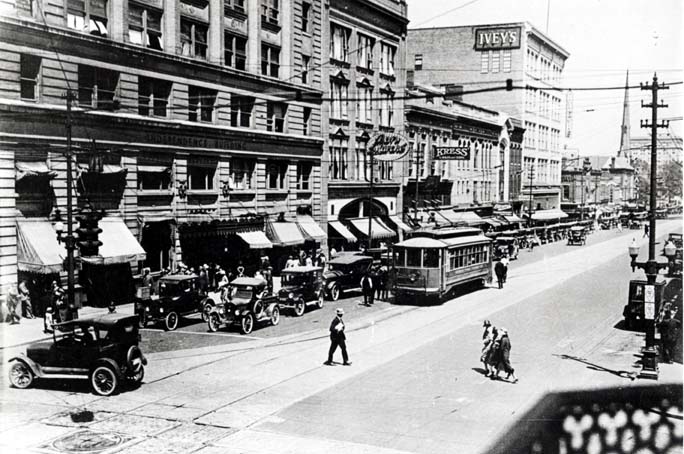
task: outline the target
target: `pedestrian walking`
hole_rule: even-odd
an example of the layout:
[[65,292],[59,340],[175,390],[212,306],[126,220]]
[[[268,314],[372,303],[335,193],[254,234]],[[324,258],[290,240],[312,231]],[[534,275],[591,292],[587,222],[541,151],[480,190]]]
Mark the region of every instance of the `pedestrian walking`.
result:
[[382,298],[382,291],[384,287],[384,279],[383,272],[381,266],[374,271],[371,277],[373,281],[375,291],[375,295],[374,299],[381,300]]
[[503,288],[504,279],[505,267],[501,260],[495,263],[494,269],[497,280],[499,290]]
[[513,378],[512,383],[517,383],[518,379],[514,372],[515,372],[510,362],[510,358],[511,344],[508,336],[508,332],[506,328],[501,328],[498,341],[498,353],[497,357],[498,363],[496,373],[492,378],[497,379],[499,378],[499,374],[502,370],[507,373],[506,379]]
[[379,281],[380,289],[380,299],[384,301],[388,301],[388,286],[389,274],[388,270],[384,265],[380,269],[380,283]]
[[665,318],[660,325],[659,329],[661,337],[663,360],[667,363],[672,363],[674,356],[674,352],[679,336],[679,330],[681,323],[676,318],[676,310],[670,310],[665,314]]
[[644,234],[642,238],[645,237],[649,237],[649,225],[648,223],[644,223]]
[[503,278],[503,282],[505,285],[507,278],[508,269],[509,263],[509,259],[507,256],[503,256],[505,257],[502,257],[501,262],[504,266]]
[[20,308],[19,292],[16,286],[11,286],[7,294],[6,302],[8,311],[8,320],[10,324],[20,324],[21,317],[18,311]]
[[48,333],[52,333],[53,331],[52,325],[55,323],[54,314],[54,310],[52,307],[48,306],[45,310],[44,317],[44,328],[43,332],[47,334]]
[[494,350],[494,345],[497,333],[496,329],[489,320],[484,320],[483,325],[484,330],[482,336],[483,345],[480,360],[483,364],[485,369],[485,376],[488,377],[493,373],[493,369],[490,365],[491,361],[491,357]]
[[618,233],[622,233],[623,228],[622,227],[622,222],[620,221],[617,222],[617,227]]
[[349,360],[346,345],[345,325],[342,318],[344,313],[343,308],[338,308],[336,311],[336,316],[331,323],[329,330],[331,343],[330,346],[327,361],[323,364],[328,365],[333,365],[333,356],[339,345],[341,350],[343,359],[343,365],[349,366],[352,364]]
[[337,255],[337,251],[334,246],[330,250],[330,256],[331,258],[335,258]]
[[31,319],[35,318],[34,316],[32,303],[29,290],[27,280],[22,280],[18,287],[18,291],[19,301],[21,305],[21,310],[23,318]]
[[360,287],[361,287],[364,300],[364,305],[369,306],[374,303],[374,284],[369,272],[367,272],[362,278],[360,283]]
[[206,294],[208,288],[209,280],[208,269],[208,265],[204,264],[199,267],[199,275],[198,280],[201,293]]

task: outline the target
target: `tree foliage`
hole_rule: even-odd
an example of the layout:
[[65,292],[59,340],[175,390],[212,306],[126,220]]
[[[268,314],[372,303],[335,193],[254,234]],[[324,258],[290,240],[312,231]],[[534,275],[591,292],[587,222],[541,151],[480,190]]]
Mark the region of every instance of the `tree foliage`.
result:
[[[658,186],[658,192],[661,197],[669,201],[675,197],[681,197],[683,192],[682,168],[682,164],[675,161],[669,161],[660,165],[657,172]],[[637,172],[638,198],[639,204],[648,205],[650,194],[650,165],[647,161],[638,160],[633,164]]]

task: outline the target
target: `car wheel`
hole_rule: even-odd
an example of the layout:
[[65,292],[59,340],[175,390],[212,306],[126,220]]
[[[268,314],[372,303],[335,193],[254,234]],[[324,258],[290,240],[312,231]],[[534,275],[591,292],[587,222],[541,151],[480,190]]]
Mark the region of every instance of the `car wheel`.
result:
[[177,313],[172,311],[173,312],[168,313],[165,319],[165,323],[164,326],[165,330],[170,331],[172,331],[176,329],[178,325],[179,317]]
[[241,322],[241,333],[246,335],[251,333],[253,329],[254,323],[254,317],[251,313],[247,313],[242,317]]
[[208,328],[210,332],[217,332],[219,328],[220,324],[218,316],[215,314],[210,314],[208,317]]
[[324,296],[323,292],[320,292],[317,299],[316,304],[317,308],[322,309],[324,305]]
[[202,313],[201,314],[201,318],[203,322],[208,322],[209,318],[209,314],[212,309],[214,306],[212,303],[208,302],[203,307]]
[[145,311],[144,309],[139,312],[138,320],[138,324],[139,328],[146,328],[146,327],[148,323],[147,316]]
[[271,316],[271,322],[273,326],[274,326],[278,325],[280,318],[280,310],[278,306],[275,306],[272,311]]
[[335,285],[331,288],[330,293],[331,299],[334,301],[338,301],[340,297],[341,291],[338,285]]
[[103,396],[110,396],[116,391],[118,384],[118,377],[116,372],[111,365],[103,364],[98,366],[91,372],[90,379],[91,387],[96,394]]
[[306,306],[304,301],[300,299],[295,303],[294,308],[294,313],[297,317],[301,317],[304,314],[305,310],[305,306]]
[[141,383],[144,376],[144,361],[142,353],[137,346],[133,345],[128,349],[126,357],[127,373],[127,378],[133,383],[137,385]]
[[26,389],[33,383],[34,377],[33,373],[26,363],[22,361],[15,361],[12,365],[9,372],[9,376],[11,384],[15,387],[21,389]]
[[137,386],[141,384],[144,378],[144,367],[141,367],[140,369],[129,377],[129,381],[134,385]]

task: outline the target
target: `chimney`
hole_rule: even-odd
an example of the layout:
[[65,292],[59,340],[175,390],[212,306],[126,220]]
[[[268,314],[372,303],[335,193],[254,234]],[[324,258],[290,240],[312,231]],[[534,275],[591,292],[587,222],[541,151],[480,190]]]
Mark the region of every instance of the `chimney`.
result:
[[615,167],[615,165],[616,157],[611,157],[611,169],[614,169]]

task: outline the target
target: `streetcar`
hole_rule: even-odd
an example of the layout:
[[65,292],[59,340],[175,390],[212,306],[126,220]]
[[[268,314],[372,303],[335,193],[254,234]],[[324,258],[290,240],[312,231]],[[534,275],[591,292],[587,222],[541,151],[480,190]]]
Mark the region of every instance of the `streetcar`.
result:
[[492,279],[492,240],[483,234],[480,229],[457,227],[417,230],[411,238],[393,246],[393,251],[395,282],[395,294],[398,301],[414,301],[422,298],[443,300],[453,292],[456,287],[469,282],[475,282],[483,286]]

